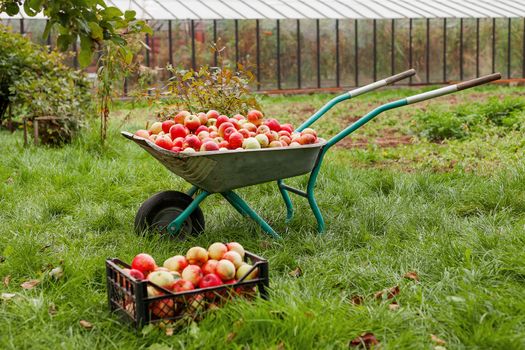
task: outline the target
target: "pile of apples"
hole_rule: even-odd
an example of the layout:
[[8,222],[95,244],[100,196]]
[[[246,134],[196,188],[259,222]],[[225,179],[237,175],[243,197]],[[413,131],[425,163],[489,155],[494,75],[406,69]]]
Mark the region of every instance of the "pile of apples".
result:
[[275,118],[264,119],[263,113],[257,110],[252,110],[247,113],[246,117],[240,114],[229,117],[211,109],[206,113],[202,112],[194,115],[187,111],[180,111],[174,117],[162,122],[155,122],[146,130],[142,129],[135,132],[135,136],[150,140],[160,147],[173,152],[190,153],[212,151],[220,151],[282,147],[298,147],[302,145],[312,144],[320,142],[314,129],[307,128],[300,132],[294,132],[294,127],[290,124],[280,124]]
[[[239,279],[247,275],[243,280],[252,280],[258,276],[258,269],[244,261],[245,251],[241,244],[234,242],[224,244],[216,241],[207,249],[198,246],[190,248],[185,255],[176,255],[165,260],[162,267],[157,266],[155,260],[148,254],[143,253],[136,255],[132,261],[131,269],[124,269],[125,273],[135,279],[142,280],[146,279],[163,288],[176,293],[202,288],[216,287],[225,284],[234,284]],[[148,297],[162,295],[161,291],[152,286],[148,286]]]

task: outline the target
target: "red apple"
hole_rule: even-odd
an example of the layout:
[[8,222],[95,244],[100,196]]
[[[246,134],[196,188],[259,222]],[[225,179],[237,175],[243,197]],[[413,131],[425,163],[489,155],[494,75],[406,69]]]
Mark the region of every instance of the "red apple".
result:
[[236,252],[244,259],[245,254],[245,250],[242,245],[236,242],[229,242],[231,243],[227,243],[226,245],[229,251],[234,251]]
[[280,142],[287,144],[285,145],[289,145],[292,141],[291,138],[285,135],[279,137],[279,141],[282,141]]
[[167,318],[174,317],[175,313],[175,304],[173,299],[166,298],[156,301],[155,301],[149,305],[149,307],[152,313],[157,317],[162,319],[163,318]]
[[281,127],[279,123],[276,119],[270,118],[271,119],[267,119],[264,123],[266,125],[271,129],[269,130],[275,131],[277,132],[281,130]]
[[240,129],[240,125],[238,120],[234,118],[230,118],[229,121],[231,123],[232,123],[236,130]]
[[195,288],[192,282],[183,279],[179,279],[174,282],[170,288],[170,290],[174,291],[175,292],[182,292],[192,290]]
[[201,126],[200,126],[196,129],[194,133],[197,135],[202,131],[210,132],[209,131],[209,130],[207,126],[202,123],[201,122]]
[[191,248],[187,251],[186,258],[187,259],[189,264],[202,266],[208,259],[208,254],[207,250],[201,247],[196,246]]
[[140,271],[146,276],[151,272],[155,270],[157,266],[154,259],[149,255],[144,253],[143,253],[136,255],[132,261],[131,265],[132,269],[135,269]]
[[286,130],[282,130],[278,132],[278,135],[281,136],[286,136],[291,137],[291,133]]
[[174,119],[175,123],[180,124],[184,124],[184,121],[187,116],[191,115],[191,113],[187,111],[181,111],[176,115],[175,115]]
[[207,274],[214,273],[215,273],[218,262],[218,260],[213,259],[209,259],[202,267],[202,270],[205,275]]
[[224,133],[225,129],[229,128],[230,127],[234,127],[233,124],[228,121],[228,122],[221,123],[219,127],[218,132],[219,136],[224,137]]
[[228,149],[230,148],[229,143],[228,141],[224,140],[222,141],[218,144],[219,148],[219,150],[222,148]]
[[137,130],[134,135],[138,137],[147,138],[145,139],[149,138],[150,135],[148,131],[143,129],[139,129],[141,130]]
[[200,150],[201,151],[218,151],[219,149],[219,145],[213,141],[209,141],[202,143]]
[[209,137],[213,139],[219,136],[218,132],[216,131],[212,131],[210,132],[209,133]]
[[281,124],[281,131],[287,131],[291,134],[292,133],[294,129],[292,125],[287,123],[288,124]]
[[189,281],[195,286],[197,286],[203,275],[202,271],[200,267],[196,265],[189,265],[183,270],[182,275],[182,279],[185,280]]
[[257,128],[257,134],[266,134],[271,132],[270,128],[268,128],[270,127],[266,125],[262,125]]
[[301,133],[302,135],[307,134],[311,134],[317,138],[317,133],[314,129],[310,128],[305,128]]
[[241,129],[237,131],[244,137],[245,138],[251,137],[250,136],[250,132],[248,130],[244,129]]
[[169,133],[170,129],[176,123],[172,120],[167,120],[163,122],[162,123],[162,131],[167,134]]
[[311,144],[315,143],[316,139],[316,138],[314,135],[310,134],[304,134],[299,137],[298,142],[302,145]]
[[223,259],[219,261],[216,267],[216,274],[224,281],[233,279],[235,277],[235,273],[236,271],[235,266],[231,261]]
[[233,118],[239,121],[244,120],[242,119],[247,119],[241,114],[237,114],[233,116]]
[[240,267],[243,263],[243,259],[239,253],[233,250],[227,252],[223,255],[222,259],[231,261],[234,264],[235,268],[236,268]]
[[229,140],[230,135],[238,131],[237,130],[235,127],[227,127],[223,132],[223,137],[225,140]]
[[247,115],[247,120],[257,126],[261,125],[263,120],[263,113],[257,110],[250,110]]
[[257,128],[257,126],[252,123],[249,122],[247,123],[242,124],[241,128],[252,132],[256,132]]
[[177,153],[181,152],[182,151],[182,147],[174,146],[170,151]]
[[128,274],[132,277],[138,280],[143,280],[145,278],[143,273],[140,270],[136,269],[131,269]]
[[195,130],[201,125],[200,121],[198,117],[194,115],[189,115],[191,116],[187,116],[184,120],[184,124],[190,131],[194,131]]
[[194,150],[199,150],[202,144],[201,140],[195,135],[188,135],[185,139],[183,146],[183,148],[191,148]]
[[269,145],[268,146],[269,148],[273,148],[284,147],[283,143],[280,141],[271,141]]
[[214,118],[208,118],[208,121],[206,125],[210,128],[216,128],[216,121],[218,121]]
[[165,149],[170,150],[174,147],[174,145],[170,138],[166,136],[162,137],[158,137],[155,141],[155,144],[160,147]]
[[187,258],[181,255],[177,255],[172,257],[165,260],[163,266],[167,268],[170,271],[175,271],[180,273],[188,264]]
[[177,138],[181,137],[183,138],[187,136],[189,132],[189,130],[183,125],[179,124],[175,124],[169,129],[169,133],[172,140],[174,140]]
[[206,288],[219,286],[223,284],[221,278],[217,275],[215,273],[211,273],[206,275],[200,280],[199,284],[199,288]]
[[229,118],[225,115],[220,115],[217,119],[215,125],[218,129],[219,128],[221,124],[225,122],[229,122]]
[[243,146],[242,145],[242,144],[244,140],[244,137],[242,133],[238,132],[233,132],[229,137],[229,141],[228,139],[229,145],[228,149],[236,149]]
[[209,132],[205,131],[200,131],[202,132],[196,133],[196,134],[201,141],[206,142],[203,140],[210,138],[209,136]]
[[266,148],[269,144],[269,138],[264,134],[259,134],[255,136],[255,138],[260,144],[262,148]]
[[206,124],[208,120],[208,118],[206,114],[202,112],[201,112],[197,114],[197,116],[199,119],[201,125],[206,125]]
[[209,110],[206,114],[206,115],[209,121],[210,117],[211,118],[217,119],[220,115],[216,110]]
[[155,122],[150,126],[149,131],[149,133],[152,134],[159,134],[162,130],[162,123],[160,122]]

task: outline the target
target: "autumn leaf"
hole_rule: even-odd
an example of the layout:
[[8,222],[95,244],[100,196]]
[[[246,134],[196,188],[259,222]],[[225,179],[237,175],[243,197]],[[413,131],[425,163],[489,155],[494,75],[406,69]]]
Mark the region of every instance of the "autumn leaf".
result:
[[40,283],[40,280],[34,279],[27,281],[21,284],[21,287],[24,289],[32,289]]
[[433,334],[430,335],[432,342],[433,342],[437,345],[446,345],[446,342],[442,339],[441,339],[435,335]]
[[352,340],[349,344],[350,346],[355,347],[361,346],[367,348],[365,349],[369,349],[372,345],[377,345],[380,343],[379,342],[373,333],[367,332],[364,333]]
[[173,336],[174,332],[174,328],[172,327],[166,327],[165,332],[166,336]]
[[364,298],[362,296],[358,295],[353,295],[351,298],[351,303],[354,305],[359,305],[363,304],[364,300]]
[[299,277],[302,275],[302,271],[300,267],[296,267],[294,270],[289,272],[289,275],[292,277],[298,278]]
[[398,295],[400,291],[399,286],[396,286],[374,293],[374,298],[380,300],[382,300],[385,296],[386,294],[386,299],[391,299]]
[[4,287],[8,288],[7,287],[9,286],[11,277],[12,276],[8,275],[4,277],[3,282]]
[[93,327],[92,323],[89,322],[85,320],[80,320],[79,322],[80,326],[84,328],[85,329],[89,330],[93,328]]
[[389,310],[394,311],[398,310],[400,307],[400,305],[396,302],[391,302],[393,303],[389,304]]
[[2,293],[0,296],[1,299],[4,300],[9,300],[15,297],[17,295],[13,293]]
[[403,277],[407,279],[410,279],[415,281],[419,281],[419,277],[417,273],[418,272],[412,271],[408,272],[403,276]]
[[48,311],[49,315],[53,316],[57,314],[58,311],[56,305],[54,303],[50,303],[48,309]]
[[233,341],[236,336],[236,333],[232,332],[231,332],[227,335],[226,342],[228,342],[229,343]]
[[284,341],[282,341],[277,345],[276,350],[283,350],[285,349],[285,345]]

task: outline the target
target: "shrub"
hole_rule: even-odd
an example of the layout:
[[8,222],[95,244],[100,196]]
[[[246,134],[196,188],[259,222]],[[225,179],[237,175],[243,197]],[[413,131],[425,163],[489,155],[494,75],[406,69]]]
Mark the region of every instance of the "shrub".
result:
[[63,117],[68,120],[67,125],[77,127],[86,113],[91,112],[90,105],[90,86],[82,73],[70,69],[63,63],[64,55],[57,52],[48,52],[46,48],[33,43],[22,35],[11,32],[7,27],[0,25],[0,121],[4,116],[9,105],[10,105],[15,116],[52,116]]

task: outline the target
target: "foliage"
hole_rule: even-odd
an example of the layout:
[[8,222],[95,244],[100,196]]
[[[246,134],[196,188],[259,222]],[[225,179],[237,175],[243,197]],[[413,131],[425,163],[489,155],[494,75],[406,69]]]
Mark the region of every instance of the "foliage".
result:
[[69,119],[68,125],[76,128],[86,113],[90,113],[90,103],[89,84],[82,73],[72,70],[63,63],[64,55],[57,52],[48,52],[46,48],[33,43],[28,39],[18,34],[10,32],[7,27],[0,25],[0,75],[2,82],[0,90],[0,100],[5,105],[10,104],[15,115],[32,117],[37,116],[49,116],[64,117]]
[[525,102],[522,97],[506,97],[502,99],[497,97],[490,97],[486,103],[471,103],[458,106],[454,106],[454,110],[449,110],[445,107],[441,106],[432,106],[426,111],[421,111],[415,115],[415,128],[421,136],[433,141],[442,141],[446,139],[461,139],[467,137],[472,131],[484,129],[490,125],[498,126],[508,130],[519,128],[525,119]]
[[237,70],[234,70],[223,64],[218,67],[201,66],[198,70],[177,70],[170,66],[168,69],[172,75],[164,88],[164,92],[156,91],[155,97],[167,97],[163,103],[167,104],[159,114],[163,115],[172,111],[185,109],[193,113],[214,109],[228,115],[245,114],[251,109],[260,109],[259,104],[249,85],[254,79],[254,75],[241,64],[237,63]]
[[19,13],[22,6],[27,15],[32,16],[42,12],[48,19],[44,33],[44,37],[48,36],[52,28],[56,27],[59,33],[57,44],[61,51],[65,51],[73,43],[80,39],[79,63],[85,68],[92,62],[92,58],[97,46],[101,47],[104,41],[109,41],[117,45],[124,55],[131,61],[130,53],[126,47],[127,43],[124,38],[125,34],[144,32],[151,32],[151,30],[143,20],[136,20],[136,12],[132,10],[123,12],[116,7],[107,6],[103,0],[83,0],[79,1],[59,0],[5,0],[0,3],[0,11],[12,16]]

